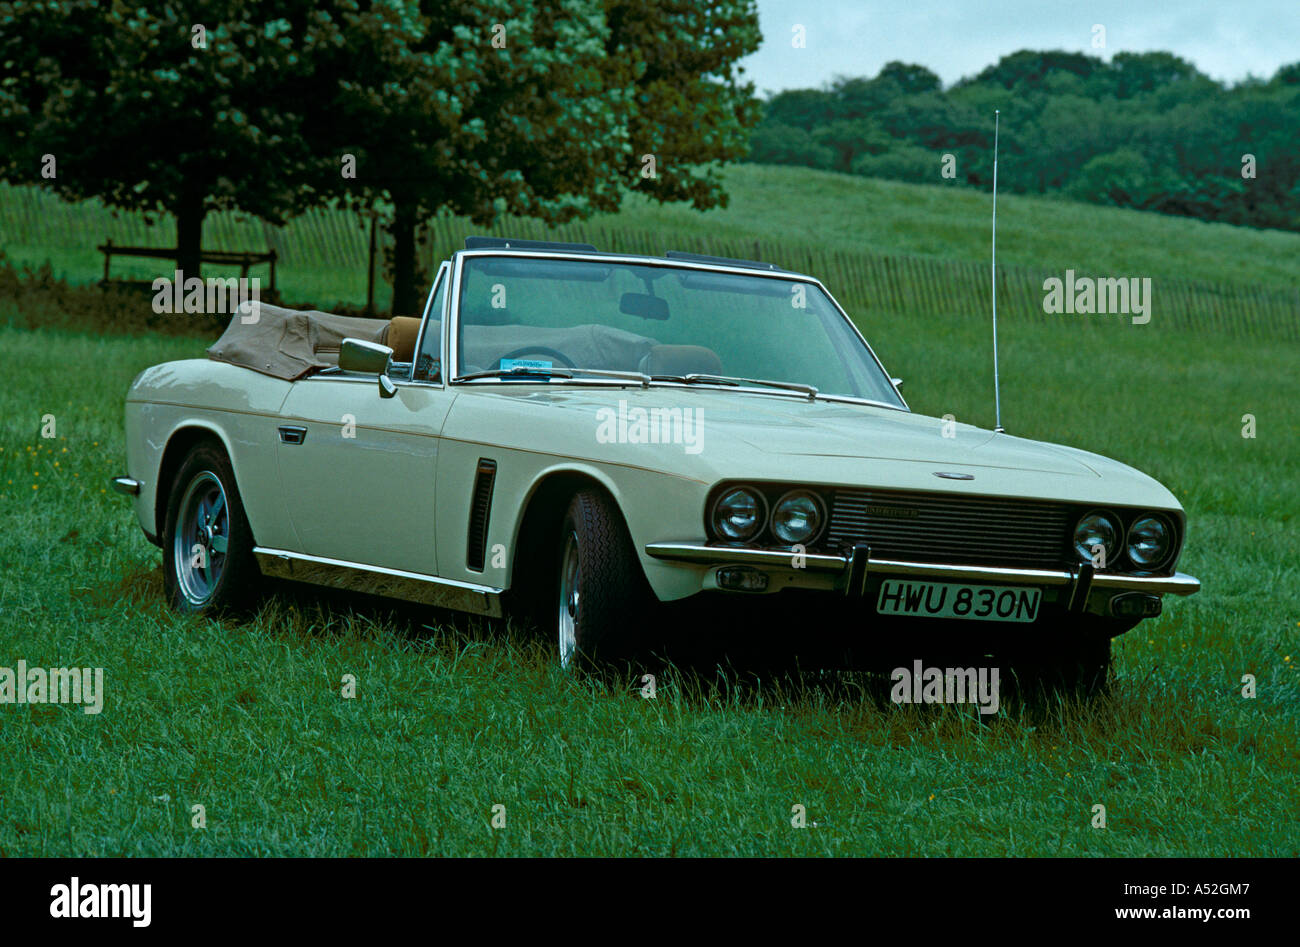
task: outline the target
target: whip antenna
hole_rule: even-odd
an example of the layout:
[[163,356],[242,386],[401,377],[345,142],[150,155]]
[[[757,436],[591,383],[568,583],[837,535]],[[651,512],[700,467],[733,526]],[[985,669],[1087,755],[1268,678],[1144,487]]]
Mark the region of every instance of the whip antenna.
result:
[[992,259],[991,263],[993,346],[995,404],[995,432],[1004,433],[1000,418],[1000,400],[997,337],[997,311],[996,302],[997,298],[996,275],[996,205],[999,110],[995,110],[995,145],[993,165],[993,200],[992,223]]

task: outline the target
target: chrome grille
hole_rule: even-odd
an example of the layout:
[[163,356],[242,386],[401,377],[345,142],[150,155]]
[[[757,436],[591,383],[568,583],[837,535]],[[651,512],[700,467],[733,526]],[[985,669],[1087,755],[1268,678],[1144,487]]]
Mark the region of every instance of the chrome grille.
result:
[[838,490],[834,493],[829,524],[823,543],[836,549],[862,542],[868,543],[872,557],[930,562],[1052,568],[1066,562],[1067,541],[1074,520],[1070,507],[1058,503],[931,493],[913,493],[866,490]]

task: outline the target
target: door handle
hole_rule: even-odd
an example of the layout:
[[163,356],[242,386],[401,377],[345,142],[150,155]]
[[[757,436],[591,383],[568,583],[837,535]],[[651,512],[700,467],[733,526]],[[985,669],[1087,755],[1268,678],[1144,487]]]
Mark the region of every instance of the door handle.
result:
[[307,428],[302,426],[287,425],[278,427],[280,441],[287,444],[300,445],[304,442],[307,431]]

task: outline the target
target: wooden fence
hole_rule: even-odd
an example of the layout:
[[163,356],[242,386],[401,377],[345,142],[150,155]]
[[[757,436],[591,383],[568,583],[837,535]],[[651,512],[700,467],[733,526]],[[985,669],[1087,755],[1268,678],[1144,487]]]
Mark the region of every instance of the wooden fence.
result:
[[[676,237],[667,229],[633,229],[601,223],[576,223],[550,228],[536,221],[513,219],[482,229],[460,219],[443,216],[432,221],[422,252],[427,269],[463,244],[467,232],[590,243],[603,250],[660,255],[670,249],[766,261],[818,277],[854,317],[881,315],[916,317],[966,316],[989,313],[989,263],[824,248],[812,243],[767,237],[743,240],[692,234]],[[1151,327],[1214,332],[1300,342],[1300,285],[1288,290],[1156,276],[1152,278]],[[236,214],[213,214],[205,223],[204,245],[218,250],[262,245],[276,252],[283,270],[330,268],[356,272],[359,286],[364,286],[369,240],[363,216],[329,209],[315,209],[281,229]],[[69,246],[84,240],[87,247],[104,236],[109,211],[90,202],[70,206],[32,189],[6,189],[0,208],[0,233],[7,240],[32,246]],[[1047,314],[1043,309],[1045,278],[1064,278],[1064,272],[1013,264],[999,265],[999,317],[1011,320],[1117,319],[1121,316]],[[112,217],[114,239],[130,242],[157,241],[159,225],[146,228],[139,215],[123,214]],[[1140,274],[1079,272],[1079,276],[1131,276]]]

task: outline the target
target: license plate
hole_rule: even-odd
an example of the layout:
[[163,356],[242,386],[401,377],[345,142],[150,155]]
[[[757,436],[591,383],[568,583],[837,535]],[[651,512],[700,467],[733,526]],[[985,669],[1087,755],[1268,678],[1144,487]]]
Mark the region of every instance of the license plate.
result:
[[880,614],[1028,623],[1034,621],[1041,600],[1042,590],[1034,588],[886,580],[882,583],[876,609]]

